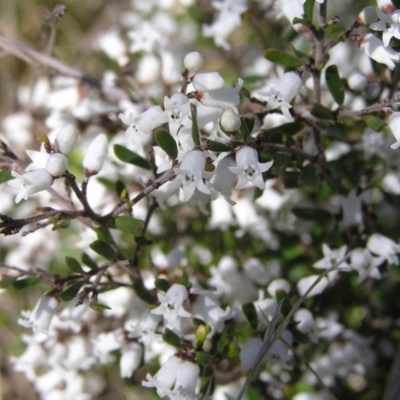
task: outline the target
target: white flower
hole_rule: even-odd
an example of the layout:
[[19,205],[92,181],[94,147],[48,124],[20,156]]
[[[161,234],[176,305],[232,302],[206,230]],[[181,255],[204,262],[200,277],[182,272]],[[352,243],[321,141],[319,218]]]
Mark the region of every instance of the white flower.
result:
[[[321,269],[329,269],[336,266],[341,270],[350,270],[349,266],[344,260],[347,251],[347,247],[348,246],[344,245],[338,249],[334,250],[330,249],[330,248],[327,244],[323,243],[322,248],[323,250],[324,258],[318,261],[313,264],[314,268]],[[334,272],[336,271],[331,271]]]
[[283,114],[287,119],[293,119],[289,111],[291,107],[290,103],[299,92],[301,88],[302,84],[302,79],[298,72],[293,71],[285,73],[275,85],[266,91],[259,91],[255,92],[254,96],[259,100],[267,102],[266,109],[267,111],[275,109],[280,107]]
[[239,79],[238,80],[234,87],[223,87],[217,90],[213,90],[202,92],[198,95],[198,99],[204,106],[208,107],[212,107],[226,109],[236,109],[240,102],[240,98],[239,94],[243,84],[243,80]]
[[379,233],[375,233],[368,238],[367,244],[367,248],[373,253],[383,257],[387,260],[390,264],[399,265],[399,260],[397,254],[400,253],[400,244],[396,243],[392,240]]
[[47,161],[46,165],[46,169],[52,176],[56,177],[61,175],[66,171],[68,164],[68,162],[66,158],[63,154],[59,153],[53,153],[55,154],[51,154]]
[[248,339],[243,346],[240,352],[240,358],[241,364],[244,370],[250,369],[256,360],[257,356],[259,353],[263,345],[263,341],[260,338],[254,337]]
[[196,188],[205,194],[211,194],[210,189],[205,184],[202,178],[206,161],[206,153],[199,150],[192,150],[185,154],[179,167],[175,168],[176,173],[180,179],[181,187],[181,201],[186,202],[192,197]]
[[192,78],[192,83],[195,89],[202,92],[208,91],[212,91],[220,89],[224,86],[224,80],[218,72],[199,72]]
[[241,121],[239,115],[232,110],[233,109],[229,109],[225,110],[221,117],[220,121],[220,125],[223,130],[229,133],[237,132],[240,129],[241,125]]
[[121,352],[121,356],[119,366],[120,364],[120,373],[122,378],[130,378],[135,370],[139,367],[142,359],[143,353],[143,347],[138,343],[134,342],[130,342],[122,347]]
[[350,256],[350,266],[359,273],[358,283],[362,282],[369,276],[376,279],[380,279],[381,275],[378,268],[385,260],[385,258],[381,256],[379,257],[373,257],[370,252],[366,249],[361,248],[357,248],[352,250]]
[[55,143],[58,151],[63,154],[67,154],[72,151],[76,143],[79,136],[79,133],[76,128],[72,125],[67,125],[59,130],[55,139]]
[[[296,286],[300,296],[303,296],[319,277],[318,275],[310,275],[310,276],[300,279]],[[327,287],[329,283],[328,279],[325,277],[323,277],[310,292],[307,296],[307,297],[311,297],[319,294],[323,292]]]
[[249,182],[253,183],[256,186],[261,189],[265,189],[265,184],[262,177],[262,173],[270,169],[273,163],[273,161],[265,163],[258,163],[258,155],[256,150],[252,148],[247,146],[243,146],[237,151],[236,156],[236,167],[229,167],[230,170],[240,177],[235,188],[240,189],[244,188],[247,184]]
[[342,225],[346,228],[354,226],[361,226],[363,223],[363,217],[361,208],[362,204],[361,197],[357,195],[355,190],[353,190],[345,197],[341,195],[341,199],[343,214]]
[[217,191],[213,191],[212,200],[214,200],[218,197],[219,193],[223,196],[228,203],[232,205],[237,204],[229,198],[233,187],[236,176],[229,168],[237,165],[232,158],[228,155],[220,159],[218,163],[214,174],[210,181],[211,187]]
[[187,318],[192,315],[184,309],[183,306],[188,297],[188,292],[185,286],[178,284],[173,284],[168,290],[165,295],[158,293],[157,296],[161,304],[156,308],[152,310],[152,314],[159,315],[172,314],[176,317],[182,317]]
[[396,63],[400,62],[400,55],[394,50],[390,47],[385,47],[382,41],[372,34],[370,32],[369,34],[361,35],[360,39],[357,44],[363,52],[378,63],[385,64],[388,68],[393,69]]
[[15,199],[15,203],[19,203],[22,199],[27,200],[29,196],[46,189],[50,188],[53,183],[53,177],[45,168],[41,168],[26,173],[21,175],[12,170],[12,175],[16,178],[8,182],[8,185],[20,189]]
[[108,150],[108,142],[106,134],[99,134],[90,144],[86,152],[83,162],[83,166],[85,170],[92,174],[94,173],[98,173],[101,169],[107,154]]
[[130,53],[135,53],[141,51],[148,53],[152,53],[154,50],[161,37],[155,26],[148,22],[144,22],[135,30],[128,31],[128,35],[132,41],[132,43],[129,49]]
[[400,147],[400,112],[393,112],[388,118],[387,123],[388,121],[388,127],[390,131],[396,139],[396,143],[395,143],[390,146],[392,149],[396,149]]
[[169,125],[169,130],[172,136],[176,137],[177,132],[182,126],[190,128],[192,126],[192,122],[189,117],[190,109],[190,104],[188,98],[184,95],[180,93],[175,93],[169,99],[166,95],[164,98],[164,105],[166,117],[166,121]]
[[184,58],[184,66],[189,72],[189,77],[194,75],[202,66],[204,61],[204,59],[200,53],[195,51],[195,52],[188,52]]
[[395,10],[393,13],[389,14],[384,13],[380,8],[376,8],[376,12],[379,18],[377,22],[371,24],[370,27],[372,30],[383,31],[382,36],[382,40],[385,47],[389,46],[390,41],[393,36],[397,39],[400,39],[400,10]]

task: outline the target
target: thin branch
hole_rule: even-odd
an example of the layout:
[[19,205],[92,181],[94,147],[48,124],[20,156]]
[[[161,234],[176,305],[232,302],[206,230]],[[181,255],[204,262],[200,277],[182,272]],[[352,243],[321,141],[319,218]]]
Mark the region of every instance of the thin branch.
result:
[[384,108],[400,102],[400,96],[397,96],[394,98],[387,99],[380,103],[375,104],[360,110],[355,111],[345,110],[339,110],[338,115],[339,117],[346,116],[356,118],[361,118],[371,113],[377,112],[383,110]]
[[89,84],[90,85],[95,87],[102,91],[102,93],[111,99],[118,100],[129,100],[129,96],[126,92],[119,88],[110,86],[105,86],[97,79],[87,75],[79,69],[73,68],[55,58],[43,53],[37,51],[26,45],[8,37],[4,33],[0,32],[0,47],[31,65],[35,67],[44,66],[50,67],[62,75],[73,77]]

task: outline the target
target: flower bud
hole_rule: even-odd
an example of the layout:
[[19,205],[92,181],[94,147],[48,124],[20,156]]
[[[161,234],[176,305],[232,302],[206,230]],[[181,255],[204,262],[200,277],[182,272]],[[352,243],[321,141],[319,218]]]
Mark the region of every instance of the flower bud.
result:
[[192,76],[202,67],[204,60],[201,54],[200,53],[195,51],[196,52],[191,52],[187,54],[184,58],[184,66],[189,72],[189,76]]
[[364,8],[363,8],[359,14],[358,13],[357,21],[361,24],[367,26],[371,25],[373,23],[378,19],[376,9],[378,8],[375,6],[368,6]]
[[396,149],[400,147],[400,112],[394,112],[388,117],[387,124],[388,122],[388,127],[390,131],[396,139],[396,143],[395,143],[390,146],[392,149]]
[[90,143],[83,161],[83,165],[86,171],[91,175],[96,174],[101,170],[104,161],[108,151],[108,143],[107,138],[105,134],[100,134]]
[[224,80],[219,73],[215,72],[200,72],[193,77],[192,83],[195,89],[200,92],[218,90],[224,86]]
[[229,109],[225,110],[221,117],[220,121],[220,125],[222,129],[226,132],[230,133],[234,133],[236,132],[240,129],[241,125],[241,121],[239,115],[235,113],[232,109]]
[[54,177],[62,175],[66,170],[68,165],[68,162],[66,158],[63,154],[59,153],[51,154],[47,161],[46,168],[47,171]]
[[60,129],[56,136],[55,143],[58,151],[63,154],[67,154],[71,152],[75,145],[79,135],[79,133],[76,128],[72,125],[67,125]]

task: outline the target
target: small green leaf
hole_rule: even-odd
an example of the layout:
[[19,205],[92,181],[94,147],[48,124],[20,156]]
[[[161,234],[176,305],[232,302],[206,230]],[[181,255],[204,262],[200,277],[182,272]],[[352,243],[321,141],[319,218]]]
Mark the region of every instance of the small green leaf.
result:
[[31,286],[35,285],[41,281],[41,279],[37,277],[29,277],[27,278],[19,279],[14,281],[13,286],[16,289],[21,290],[19,289],[24,289]]
[[372,115],[368,115],[367,117],[366,115],[365,121],[368,127],[377,132],[378,132],[382,131],[385,126],[387,125],[385,121],[377,117]]
[[182,275],[180,281],[181,284],[186,287],[189,287],[189,277],[186,269],[182,269]]
[[35,139],[43,143],[46,147],[50,147],[51,145],[48,137],[45,133],[41,132],[38,132],[33,135]]
[[314,117],[325,120],[334,120],[336,119],[334,114],[332,111],[318,103],[314,103],[310,111],[310,112]]
[[197,115],[197,107],[193,104],[191,102],[190,106],[191,110],[192,124],[192,136],[195,146],[200,146],[200,134],[198,126]]
[[242,310],[251,327],[255,330],[257,329],[258,323],[258,317],[257,312],[255,306],[253,302],[252,302],[247,303],[242,305]]
[[214,356],[211,354],[199,351],[198,350],[195,354],[196,363],[201,366],[206,367],[212,365],[215,360],[215,356]]
[[12,277],[6,277],[0,280],[0,288],[6,288],[12,285],[16,280],[16,278]]
[[152,297],[147,288],[146,288],[141,280],[136,280],[133,285],[133,287],[136,293],[140,299],[149,304],[154,304],[155,302],[154,298]]
[[3,170],[5,171],[0,171],[0,184],[8,181],[12,179],[13,179],[13,177],[10,170]]
[[98,240],[102,241],[107,244],[110,244],[110,239],[108,231],[103,227],[98,227],[96,230],[96,232]]
[[298,207],[293,209],[292,210],[292,211],[298,218],[311,221],[326,222],[330,221],[331,219],[331,214],[327,211],[323,209],[317,208],[306,208]]
[[169,282],[165,279],[160,278],[155,280],[155,286],[158,291],[167,292],[170,287],[170,286]]
[[287,123],[273,128],[261,131],[262,137],[265,140],[269,140],[270,137],[276,133],[284,134],[287,135],[291,136],[296,134],[303,129],[304,125],[303,123],[299,122],[290,122],[292,123]]
[[164,341],[165,342],[175,347],[180,348],[182,347],[182,345],[180,337],[175,333],[171,330],[167,328],[165,328],[164,333],[163,331],[162,337]]
[[87,253],[83,253],[81,257],[81,261],[92,270],[94,270],[98,269],[98,267],[95,261],[90,258],[91,257],[86,254]]
[[309,21],[312,21],[313,19],[313,13],[315,0],[306,0],[306,1],[303,7],[304,7],[304,18]]
[[110,224],[110,227],[114,228],[123,232],[134,235],[135,236],[140,236],[141,234],[144,222],[141,220],[128,216],[119,216],[114,218]]
[[342,105],[344,101],[345,95],[338,69],[336,65],[330,65],[325,72],[325,77],[327,86],[332,96],[336,102],[340,105]]
[[100,240],[96,240],[89,245],[90,248],[98,254],[110,261],[116,259],[116,255],[114,251],[109,245],[104,242]]
[[288,54],[279,50],[273,49],[269,49],[264,52],[264,57],[271,62],[285,66],[285,67],[295,69],[301,67],[303,63],[299,60],[291,55]]
[[243,86],[241,87],[243,88],[241,88],[239,93],[240,97],[245,97],[249,99],[251,99],[251,95],[250,91]]
[[79,263],[75,258],[67,256],[65,258],[66,263],[70,269],[74,272],[75,272],[80,274],[85,272],[84,271]]
[[114,152],[118,159],[119,159],[124,162],[132,164],[145,169],[151,170],[152,166],[150,162],[132,151],[123,146],[116,144],[114,146]]
[[90,308],[97,312],[97,313],[101,314],[105,309],[110,310],[112,308],[104,304],[96,302],[94,302],[90,304]]
[[216,141],[211,140],[207,140],[207,146],[210,151],[217,152],[228,152],[232,151],[232,148],[223,143]]
[[76,297],[84,283],[85,282],[80,281],[73,284],[68,287],[61,293],[60,298],[63,301],[70,301]]
[[162,129],[159,129],[155,131],[154,137],[156,142],[167,154],[170,158],[174,160],[176,159],[178,155],[178,151],[177,144],[175,140],[171,134],[166,130]]
[[320,179],[316,169],[314,165],[310,164],[307,164],[302,170],[300,174],[299,181],[298,180],[299,185],[303,185],[307,187],[311,190],[315,192],[319,190],[320,183]]
[[127,191],[126,186],[124,182],[120,180],[117,180],[116,184],[115,182],[115,189],[118,196],[118,197],[122,197],[123,193],[126,193]]

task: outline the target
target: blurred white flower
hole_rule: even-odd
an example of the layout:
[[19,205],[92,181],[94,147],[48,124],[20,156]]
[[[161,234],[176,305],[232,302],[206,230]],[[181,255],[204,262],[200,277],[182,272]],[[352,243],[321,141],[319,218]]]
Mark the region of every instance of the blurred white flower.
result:
[[379,19],[377,22],[372,23],[369,27],[373,30],[382,31],[382,40],[385,47],[389,46],[390,41],[394,36],[396,39],[400,39],[400,10],[397,10],[390,14],[384,13],[381,9],[377,7],[376,12]]
[[89,174],[96,174],[100,171],[102,167],[108,152],[108,140],[106,134],[99,134],[90,144],[86,152],[83,162],[83,166]]

